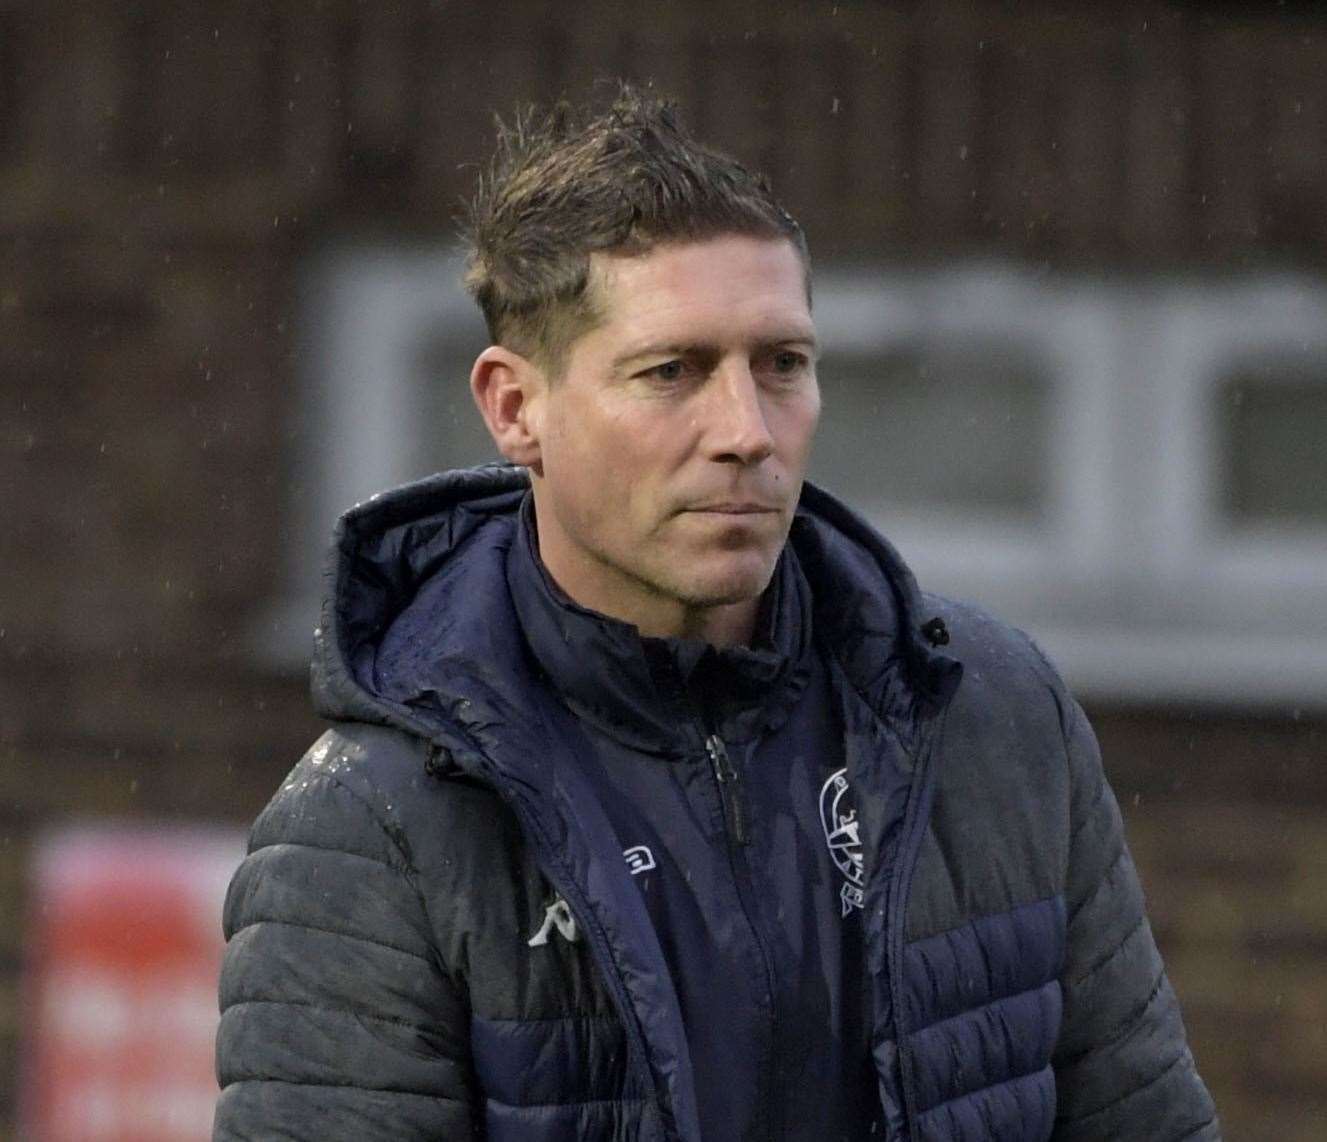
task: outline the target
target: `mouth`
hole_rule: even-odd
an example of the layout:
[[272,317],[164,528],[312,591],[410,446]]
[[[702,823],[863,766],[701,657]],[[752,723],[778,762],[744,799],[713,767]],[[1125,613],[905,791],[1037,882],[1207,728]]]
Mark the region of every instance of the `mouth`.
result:
[[755,502],[732,501],[696,505],[685,510],[696,513],[738,516],[749,515],[778,514],[781,509],[770,505]]

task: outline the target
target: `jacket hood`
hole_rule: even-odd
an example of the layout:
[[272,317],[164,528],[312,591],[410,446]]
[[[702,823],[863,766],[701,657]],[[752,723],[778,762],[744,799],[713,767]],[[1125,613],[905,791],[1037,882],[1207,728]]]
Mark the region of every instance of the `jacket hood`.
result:
[[[371,498],[348,511],[339,521],[325,571],[325,594],[312,665],[312,685],[316,710],[327,718],[393,725],[425,738],[451,753],[528,758],[537,771],[539,747],[491,750],[492,738],[518,733],[526,696],[538,676],[514,615],[503,570],[507,551],[519,533],[519,509],[530,484],[525,470],[505,464],[442,473]],[[832,496],[807,483],[789,537],[811,589],[817,639],[874,709],[891,720],[906,741],[919,722],[944,705],[959,682],[960,666],[927,644],[944,642],[943,625],[927,618],[914,578],[894,549],[873,528]],[[427,613],[426,635],[392,629],[408,613]],[[539,786],[537,773],[508,775]]]

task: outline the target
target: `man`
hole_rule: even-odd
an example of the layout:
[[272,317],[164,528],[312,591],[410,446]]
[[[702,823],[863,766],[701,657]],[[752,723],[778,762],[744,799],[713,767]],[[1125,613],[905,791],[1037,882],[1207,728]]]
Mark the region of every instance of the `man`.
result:
[[689,138],[666,105],[627,90],[608,114],[577,121],[564,112],[508,130],[474,209],[470,284],[492,333],[470,376],[477,405],[508,466],[447,473],[357,507],[341,521],[315,663],[315,696],[335,725],[302,760],[259,819],[227,900],[216,1138],[379,1139],[1186,1139],[1218,1137],[1212,1104],[1193,1066],[1089,728],[1055,673],[1026,638],[969,608],[922,595],[890,546],[831,496],[802,483],[819,411],[806,241],[761,179]]

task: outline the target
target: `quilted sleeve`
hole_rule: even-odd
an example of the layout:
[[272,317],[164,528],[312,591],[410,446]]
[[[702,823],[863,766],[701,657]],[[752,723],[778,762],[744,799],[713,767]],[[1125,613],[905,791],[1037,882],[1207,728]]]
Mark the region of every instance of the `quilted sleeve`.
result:
[[1078,1142],[1178,1142],[1182,1139],[1220,1139],[1214,1105],[1193,1063],[1175,995],[1168,981],[1146,917],[1141,889],[1125,840],[1118,806],[1104,775],[1094,735],[1078,705],[1066,697],[1063,704],[1071,773],[1071,836],[1067,879],[1068,945],[1063,977],[1064,1021],[1053,1059],[1057,1081],[1057,1118],[1054,1139]]
[[214,1141],[277,1139],[316,1142],[470,1138],[477,1135],[468,1041],[469,1020],[463,990],[440,962],[413,870],[377,809],[314,761],[316,751],[299,765],[254,825],[248,855],[231,882],[223,922],[228,942],[220,982],[221,1021],[217,1041],[217,1073],[222,1090],[214,1121]]

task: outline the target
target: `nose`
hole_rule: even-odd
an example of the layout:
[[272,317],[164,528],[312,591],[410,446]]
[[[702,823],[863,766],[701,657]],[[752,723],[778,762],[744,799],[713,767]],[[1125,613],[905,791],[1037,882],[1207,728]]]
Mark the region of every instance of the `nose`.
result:
[[770,456],[774,449],[774,441],[767,422],[759,388],[748,364],[744,361],[723,366],[715,377],[714,396],[707,414],[712,459],[721,462],[749,465],[757,464]]

